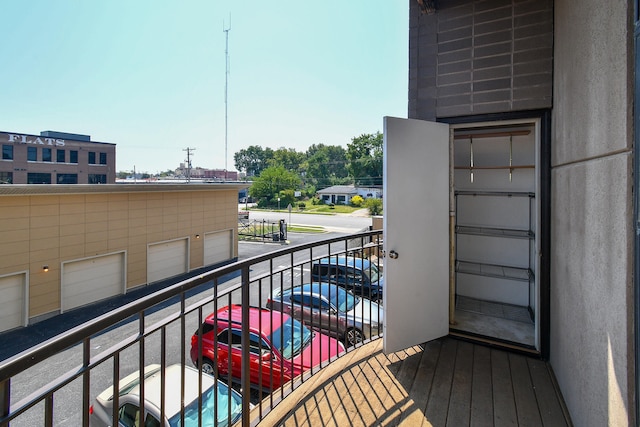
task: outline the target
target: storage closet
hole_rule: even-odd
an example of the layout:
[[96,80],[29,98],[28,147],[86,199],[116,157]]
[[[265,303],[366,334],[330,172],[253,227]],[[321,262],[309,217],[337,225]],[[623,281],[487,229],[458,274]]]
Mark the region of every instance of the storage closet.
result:
[[538,289],[536,285],[537,249],[536,231],[538,220],[537,180],[536,168],[538,152],[536,126],[532,123],[459,128],[453,129],[452,167],[452,185],[450,197],[453,201],[454,230],[451,245],[454,256],[455,296],[454,303],[455,309],[450,327],[452,331],[532,347],[536,347],[536,328]]

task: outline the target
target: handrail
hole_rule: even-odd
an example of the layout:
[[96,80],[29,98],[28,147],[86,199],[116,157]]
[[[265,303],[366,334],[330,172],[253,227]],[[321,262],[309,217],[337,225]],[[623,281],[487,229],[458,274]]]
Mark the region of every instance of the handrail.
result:
[[[181,325],[181,363],[185,365],[185,341],[190,337],[185,330],[185,316],[198,312],[198,320],[203,318],[203,307],[209,304],[225,306],[239,291],[242,307],[250,307],[253,285],[258,286],[258,297],[262,298],[262,284],[267,281],[272,291],[275,277],[282,283],[284,275],[288,275],[292,284],[298,267],[303,271],[303,266],[328,255],[349,253],[354,250],[363,253],[381,245],[381,230],[353,234],[289,247],[210,270],[181,281],[108,312],[73,328],[3,361],[0,367],[0,426],[4,426],[37,404],[45,402],[45,424],[53,423],[53,395],[78,378],[83,378],[83,425],[88,425],[88,404],[95,396],[89,396],[89,375],[91,370],[110,359],[114,359],[113,380],[114,388],[118,383],[120,354],[126,349],[139,344],[139,369],[142,375],[146,342],[154,339],[154,333],[159,332],[164,336],[167,327],[179,321]],[[18,375],[57,354],[79,344],[82,352],[82,365],[60,374],[52,381],[15,402],[11,402],[12,380]],[[123,321],[138,317],[138,333],[124,338],[120,342],[91,356],[91,340]],[[179,298],[179,309],[153,324],[145,325],[146,311],[177,297]],[[249,359],[249,345],[242,345],[242,390],[250,390]],[[205,289],[214,289],[214,295],[201,297],[196,303],[186,304],[187,293],[209,282],[213,285]],[[222,277],[240,271],[241,281],[222,290],[218,289]],[[248,416],[250,406],[249,396],[243,396],[243,425],[249,426]],[[257,273],[251,276],[251,267],[266,262],[270,264],[267,273]],[[273,259],[289,259],[288,265],[274,266]],[[242,342],[249,342],[249,330],[243,326]],[[242,318],[244,325],[249,322],[249,310],[245,309]],[[164,366],[164,337],[162,341],[162,365]],[[272,409],[266,408],[261,417]],[[144,386],[140,392],[144,395]]]

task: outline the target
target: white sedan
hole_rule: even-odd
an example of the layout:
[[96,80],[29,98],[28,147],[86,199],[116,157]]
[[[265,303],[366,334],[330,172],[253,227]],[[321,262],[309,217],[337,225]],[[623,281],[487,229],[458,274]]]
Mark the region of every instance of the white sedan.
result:
[[[161,365],[151,365],[146,367],[144,373],[144,416],[140,417],[140,384],[138,371],[121,380],[118,407],[118,425],[126,427],[181,427],[181,379],[183,368],[179,363],[165,368],[165,377],[164,420],[161,421]],[[203,426],[228,426],[241,418],[242,396],[221,381],[215,381],[214,377],[202,373],[190,366],[185,366],[184,417],[184,427],[198,426],[198,419],[201,411]],[[113,400],[113,387],[109,387],[98,395],[90,410],[90,426],[95,427],[101,426],[105,427],[112,426]],[[198,375],[202,375],[202,409],[198,411]]]

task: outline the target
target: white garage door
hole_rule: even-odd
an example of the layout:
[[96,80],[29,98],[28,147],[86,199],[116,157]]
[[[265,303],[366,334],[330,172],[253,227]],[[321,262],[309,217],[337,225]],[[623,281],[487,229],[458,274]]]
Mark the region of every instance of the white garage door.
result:
[[22,273],[9,276],[0,277],[0,294],[2,297],[0,300],[0,332],[15,328],[21,326],[26,326],[26,274]]
[[225,230],[225,231],[213,233],[205,234],[204,249],[204,266],[211,265],[226,261],[233,257],[233,250],[232,246],[233,242],[232,234],[232,230]]
[[188,239],[176,240],[149,245],[148,249],[147,278],[148,283],[154,282],[180,274],[188,272]]
[[125,286],[125,252],[121,252],[87,259],[62,263],[62,270],[61,298],[62,304],[61,311],[78,307],[124,293]]

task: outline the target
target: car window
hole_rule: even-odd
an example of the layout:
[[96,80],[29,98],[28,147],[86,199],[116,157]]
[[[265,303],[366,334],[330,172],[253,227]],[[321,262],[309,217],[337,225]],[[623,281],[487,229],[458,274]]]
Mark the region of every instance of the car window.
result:
[[124,427],[139,427],[139,409],[137,406],[130,403],[126,403],[120,408],[119,413],[119,424]]
[[219,334],[217,339],[219,344],[223,344],[230,345],[233,347],[237,347],[241,346],[241,333],[235,333],[235,331],[229,332],[229,329],[225,329]]
[[317,297],[310,297],[312,307],[315,309],[318,309],[327,311],[331,308],[328,302]]
[[160,427],[161,425],[159,421],[153,416],[151,414],[147,414],[146,418],[145,419],[145,427]]
[[291,299],[294,304],[302,305],[306,305],[305,304],[304,296],[299,294],[295,294],[291,296]]
[[269,347],[265,341],[261,339],[261,337],[254,333],[250,333],[250,352],[255,354],[260,355],[265,352],[269,352],[270,351]]

